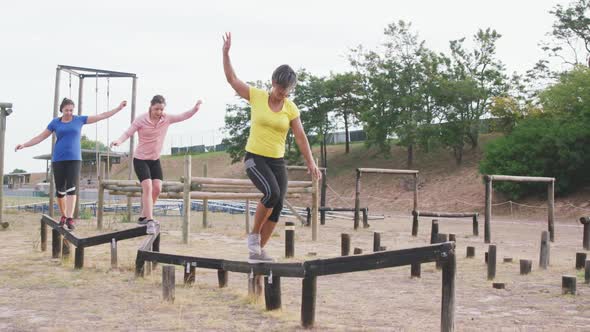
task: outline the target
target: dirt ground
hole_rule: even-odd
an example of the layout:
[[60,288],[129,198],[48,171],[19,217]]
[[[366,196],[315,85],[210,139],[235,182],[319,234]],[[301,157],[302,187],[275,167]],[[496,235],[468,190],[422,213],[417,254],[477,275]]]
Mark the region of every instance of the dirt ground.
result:
[[[136,279],[133,274],[135,254],[142,238],[119,242],[119,270],[111,270],[109,245],[86,248],[85,267],[81,271],[73,269],[73,260],[51,259],[51,236],[47,252],[40,252],[39,215],[21,213],[4,215],[12,225],[0,234],[0,331],[169,331],[220,331],[251,330],[292,331],[300,329],[301,279],[282,278],[282,311],[265,312],[263,298],[256,302],[247,297],[247,276],[230,272],[228,288],[217,289],[217,271],[197,269],[196,284],[190,288],[182,286],[182,267],[176,267],[176,302],[172,304],[162,302],[161,265],[145,279]],[[521,221],[496,217],[492,225],[492,240],[498,247],[497,282],[507,282],[507,290],[495,290],[486,278],[486,267],[483,257],[487,247],[483,242],[483,219],[480,223],[480,237],[471,237],[471,222],[464,220],[440,220],[440,232],[457,234],[456,331],[590,331],[590,286],[584,283],[583,272],[574,270],[575,253],[582,251],[582,227],[572,219],[557,221],[556,242],[551,244],[551,264],[548,270],[538,269],[540,237],[547,224],[541,221]],[[410,279],[410,266],[318,278],[315,330],[325,331],[435,331],[440,329],[441,274],[431,263],[422,265],[422,279]],[[312,242],[310,228],[296,227],[296,259],[284,260],[284,223],[279,224],[268,251],[282,261],[301,261],[312,258],[337,256],[340,252],[340,234],[346,232],[352,235],[352,246],[371,252],[373,231],[382,231],[382,244],[389,250],[425,245],[429,242],[430,219],[421,219],[419,237],[411,238],[411,220],[409,216],[372,221],[370,229],[352,230],[352,220],[332,219],[320,228],[319,242]],[[193,212],[190,246],[181,244],[181,221],[179,217],[163,217],[161,251],[165,252],[241,260],[245,259],[244,215],[209,213],[212,228],[201,229],[201,215]],[[578,275],[578,296],[561,295],[561,275]],[[76,233],[82,236],[97,234],[94,220],[83,220]],[[533,259],[533,273],[520,277],[518,262],[521,258]],[[107,216],[107,231],[132,227],[132,224],[119,223],[120,217]],[[476,258],[464,258],[467,245],[476,247]],[[503,257],[513,257],[514,263],[502,263]]]

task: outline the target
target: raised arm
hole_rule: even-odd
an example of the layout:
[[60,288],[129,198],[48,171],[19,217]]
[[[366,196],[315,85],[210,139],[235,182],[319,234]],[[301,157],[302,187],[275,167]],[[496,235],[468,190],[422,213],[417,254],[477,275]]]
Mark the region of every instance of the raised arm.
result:
[[230,61],[229,52],[231,45],[231,33],[226,33],[223,39],[223,63],[224,71],[226,79],[239,96],[249,101],[250,98],[249,93],[249,86],[237,77],[233,68]]
[[296,142],[306,161],[306,164],[308,169],[308,173],[311,173],[313,177],[319,180],[322,175],[313,158],[312,152],[310,146],[300,119],[299,117],[298,117],[290,121],[291,126]]
[[108,118],[114,115],[123,109],[127,105],[127,101],[122,101],[119,105],[119,106],[114,109],[110,111],[104,112],[100,114],[92,116],[88,116],[86,124],[92,124],[97,122]]
[[50,136],[52,133],[49,129],[44,129],[41,133],[30,140],[22,144],[18,144],[15,148],[15,152],[21,149],[28,147],[33,146],[41,142]]
[[181,122],[190,118],[199,111],[202,101],[198,100],[194,107],[188,111],[178,114],[170,114],[166,115],[169,117],[171,123]]

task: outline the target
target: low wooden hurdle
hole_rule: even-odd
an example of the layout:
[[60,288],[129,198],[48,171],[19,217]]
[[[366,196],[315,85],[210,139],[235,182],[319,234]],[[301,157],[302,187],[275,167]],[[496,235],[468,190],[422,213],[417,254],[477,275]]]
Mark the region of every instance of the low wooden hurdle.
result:
[[84,249],[88,247],[116,242],[127,239],[134,238],[146,235],[146,226],[137,227],[120,231],[102,234],[95,236],[84,238],[79,238],[73,233],[60,226],[57,221],[47,215],[43,214],[41,218],[40,227],[41,251],[47,251],[47,226],[52,227],[52,258],[59,258],[62,253],[62,236],[64,243],[64,251],[68,250],[65,254],[69,255],[69,246],[65,241],[67,241],[76,247],[75,252],[75,258],[74,267],[77,269],[82,269],[84,265]]
[[[330,207],[320,206],[319,209],[321,217],[322,215],[325,219],[325,213],[328,212],[355,212],[355,208],[337,207]],[[360,208],[360,212],[362,213],[363,224],[368,226],[368,220],[369,214],[368,209],[369,208],[365,207],[364,208]],[[306,209],[307,214],[306,223],[305,223],[308,227],[311,223],[311,210],[308,206]],[[321,225],[325,224],[325,220]]]
[[[247,262],[171,254],[161,252],[155,248],[155,241],[159,241],[159,234],[147,238],[137,252],[135,271],[137,277],[143,277],[146,269],[146,263],[161,263],[181,266],[189,271],[189,275],[194,276],[194,269],[199,268],[217,270],[219,287],[226,287],[228,280],[228,272],[233,272],[247,274],[251,280],[256,276],[265,276],[265,298],[267,310],[281,309],[280,277],[302,278],[302,290],[301,323],[304,328],[312,328],[315,322],[315,314],[317,291],[317,278],[322,276],[403,266],[432,262],[439,262],[442,268],[441,330],[442,331],[454,331],[456,256],[454,250],[455,244],[451,242],[442,243],[421,247],[389,251],[382,251],[370,254],[340,257],[307,261],[300,263],[262,263],[252,264]],[[251,287],[249,282],[249,291],[253,291]]]
[[419,217],[451,218],[472,218],[472,233],[475,237],[479,235],[478,226],[478,212],[463,213],[443,212],[417,211],[415,210],[411,212],[413,216],[412,221],[412,236],[416,237],[418,233],[419,223]]
[[[184,244],[189,242],[191,205],[191,199],[208,200],[246,200],[247,206],[249,200],[257,200],[263,197],[249,179],[214,178],[210,177],[191,177],[191,161],[190,156],[185,156],[184,171],[184,177],[179,181],[163,181],[160,198],[183,199],[183,224],[182,231]],[[100,179],[98,191],[97,214],[97,228],[102,230],[105,189],[109,191],[111,195],[124,195],[128,197],[141,197],[142,188],[138,180],[104,180]],[[312,211],[312,240],[317,242],[318,234],[319,185],[317,180],[313,179],[312,181],[289,181],[286,198],[297,198],[304,194],[310,194]],[[249,212],[247,207],[246,212],[246,224],[249,224]]]
[[[354,224],[354,230],[358,229],[359,225],[360,213],[360,204],[361,182],[361,177],[362,173],[382,174],[403,175],[408,175],[413,176],[414,180],[413,195],[414,193],[413,202],[413,211],[418,210],[418,179],[419,171],[417,170],[384,169],[370,168],[357,168],[356,173],[355,205]],[[363,227],[367,228],[369,226],[368,222],[364,221]]]
[[484,233],[484,239],[485,243],[491,243],[491,229],[492,207],[493,185],[494,181],[528,182],[534,182],[547,183],[548,209],[548,229],[551,242],[554,242],[555,235],[554,224],[554,198],[555,178],[551,177],[535,177],[521,176],[499,175],[484,175],[485,187],[485,210]]

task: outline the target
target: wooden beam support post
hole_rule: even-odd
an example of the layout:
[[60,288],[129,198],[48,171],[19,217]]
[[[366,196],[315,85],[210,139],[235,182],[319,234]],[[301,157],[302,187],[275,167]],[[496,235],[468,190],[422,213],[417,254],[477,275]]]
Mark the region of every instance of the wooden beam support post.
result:
[[280,310],[282,305],[281,300],[281,282],[280,277],[276,276],[272,276],[272,271],[270,276],[264,276],[265,290],[265,298],[266,310]]
[[456,264],[456,256],[455,256],[454,250],[450,252],[448,257],[442,268],[442,294],[441,325],[441,331],[446,332],[450,332],[454,331],[455,300],[455,286]]
[[485,184],[485,208],[484,231],[484,239],[485,243],[491,243],[491,228],[492,206],[492,197],[493,191],[492,193],[493,183],[492,179],[489,175],[484,176]]
[[301,314],[301,325],[305,328],[310,328],[314,326],[315,320],[315,312],[317,289],[317,276],[308,276],[303,278],[302,285],[302,291]]
[[184,160],[184,181],[183,204],[183,218],[182,235],[184,244],[188,244],[190,237],[190,225],[191,203],[191,199],[190,195],[191,187],[191,155],[185,155]]
[[358,168],[356,171],[356,177],[355,202],[354,223],[354,230],[358,229],[359,225],[360,211],[360,202],[361,180],[361,172]]
[[174,304],[175,296],[175,266],[171,265],[167,265],[163,266],[162,273],[162,282],[163,296],[163,300]]

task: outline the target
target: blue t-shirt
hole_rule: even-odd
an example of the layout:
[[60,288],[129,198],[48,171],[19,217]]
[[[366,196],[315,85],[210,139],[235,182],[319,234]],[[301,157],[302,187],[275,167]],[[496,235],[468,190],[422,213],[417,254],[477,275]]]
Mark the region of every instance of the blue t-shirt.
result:
[[82,160],[81,153],[81,128],[87,121],[88,116],[73,116],[73,119],[69,122],[63,123],[60,118],[56,118],[51,121],[48,126],[47,129],[55,133],[57,138],[54,149],[52,160],[54,162],[70,160]]

